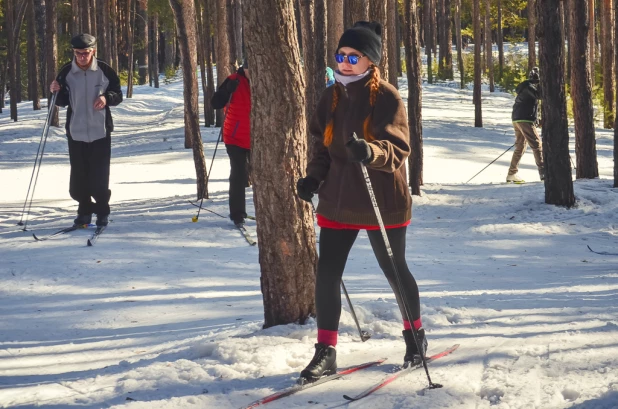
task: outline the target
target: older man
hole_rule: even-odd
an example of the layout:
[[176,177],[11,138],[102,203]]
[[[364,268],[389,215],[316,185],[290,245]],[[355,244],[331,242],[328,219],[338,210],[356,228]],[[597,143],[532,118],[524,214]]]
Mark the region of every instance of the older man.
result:
[[96,223],[98,227],[107,226],[110,212],[109,202],[111,194],[109,187],[111,148],[111,133],[113,129],[113,122],[109,106],[117,106],[123,99],[120,81],[115,71],[108,65],[95,57],[96,51],[96,38],[88,34],[80,34],[70,41],[75,56],[71,62],[62,67],[56,79],[50,86],[51,92],[59,92],[55,104],[62,107],[68,106],[66,123],[71,169],[69,190],[71,197],[79,203],[77,218],[73,221],[77,225],[91,224],[93,212],[97,215]]

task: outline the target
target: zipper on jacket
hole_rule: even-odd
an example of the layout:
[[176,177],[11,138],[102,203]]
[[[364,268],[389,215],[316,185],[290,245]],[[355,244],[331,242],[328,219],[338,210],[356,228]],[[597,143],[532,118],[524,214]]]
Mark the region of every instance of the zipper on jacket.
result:
[[[88,113],[87,100],[88,102],[87,95],[88,86],[87,77],[87,71],[84,71],[84,77],[85,83],[84,90],[85,94],[84,101],[86,101],[86,113]],[[89,128],[89,124],[90,120],[89,120],[86,115],[86,124],[87,136],[88,142],[92,142],[90,137]]]

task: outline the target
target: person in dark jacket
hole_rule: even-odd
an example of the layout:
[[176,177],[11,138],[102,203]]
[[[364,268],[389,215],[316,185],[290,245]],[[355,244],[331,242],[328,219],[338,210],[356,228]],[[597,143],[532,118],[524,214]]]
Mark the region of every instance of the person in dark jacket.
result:
[[528,143],[532,148],[541,181],[545,177],[541,140],[536,129],[536,125],[538,121],[538,102],[541,97],[539,71],[535,66],[529,73],[529,79],[519,84],[516,90],[517,96],[513,107],[512,120],[515,132],[515,147],[507,177],[507,183],[526,183],[523,179],[518,176],[518,166]]
[[110,212],[109,202],[111,195],[109,185],[111,150],[111,134],[113,130],[113,123],[110,108],[122,102],[123,96],[118,76],[110,66],[95,57],[96,51],[96,38],[88,34],[80,34],[71,40],[74,56],[72,61],[61,68],[57,77],[50,85],[51,92],[57,92],[56,105],[62,107],[68,106],[67,112],[66,129],[71,169],[69,190],[71,197],[79,203],[77,217],[73,222],[77,225],[87,225],[91,223],[92,213],[97,215],[96,225],[100,227],[107,225]]
[[[307,168],[307,176],[297,181],[297,193],[302,200],[311,201],[314,193],[318,192],[317,222],[321,228],[315,294],[318,333],[315,354],[308,366],[301,373],[301,379],[310,382],[336,372],[336,347],[341,307],[340,284],[348,255],[360,230],[366,230],[375,256],[395,295],[402,315],[406,348],[404,362],[418,364],[428,345],[421,323],[419,292],[417,284],[407,265],[405,255],[407,227],[410,223],[412,202],[406,175],[406,162],[411,151],[406,108],[396,88],[380,78],[378,66],[382,53],[381,25],[376,22],[358,22],[341,36],[335,56],[339,68],[335,73],[336,83],[324,91],[311,120],[310,131],[313,149]],[[361,163],[366,165],[390,243],[403,288],[400,289],[379,229],[379,224],[362,174]],[[353,131],[360,139],[352,139]],[[404,300],[399,296],[403,290]],[[419,342],[417,347],[414,334]]]
[[211,101],[214,110],[226,107],[225,118],[223,126],[223,140],[230,160],[229,199],[230,219],[237,225],[243,225],[247,216],[246,209],[245,189],[249,184],[249,167],[251,143],[250,132],[251,97],[248,65],[246,61],[234,74],[227,77],[215,93]]

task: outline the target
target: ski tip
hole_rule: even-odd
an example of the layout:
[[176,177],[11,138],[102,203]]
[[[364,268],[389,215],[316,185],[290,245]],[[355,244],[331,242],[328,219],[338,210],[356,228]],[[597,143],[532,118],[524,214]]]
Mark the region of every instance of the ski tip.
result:
[[346,399],[346,400],[351,402],[357,400],[347,395],[343,395],[343,398]]
[[36,241],[40,241],[40,239],[33,233],[32,235],[33,237]]
[[87,244],[87,246],[92,247],[93,245],[90,239],[88,239]]
[[590,246],[588,244],[587,247],[590,251],[594,252]]

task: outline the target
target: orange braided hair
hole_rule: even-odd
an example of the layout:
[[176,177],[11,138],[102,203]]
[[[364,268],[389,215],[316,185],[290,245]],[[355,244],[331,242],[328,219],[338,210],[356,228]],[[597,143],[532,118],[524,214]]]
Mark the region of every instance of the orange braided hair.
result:
[[[331,106],[331,118],[324,131],[324,145],[328,147],[332,143],[333,135],[333,129],[334,125],[332,115],[336,109],[339,97],[339,91],[337,86],[334,86],[332,103]],[[379,91],[380,81],[381,77],[379,69],[377,66],[373,66],[373,70],[368,85],[370,89],[370,103],[371,107],[374,107],[376,102]],[[364,139],[369,142],[375,140],[375,138],[371,131],[371,114],[365,119],[363,126]]]

